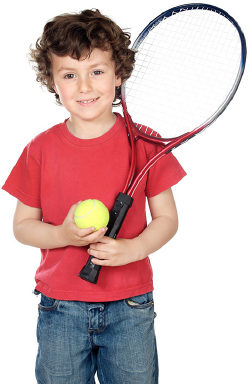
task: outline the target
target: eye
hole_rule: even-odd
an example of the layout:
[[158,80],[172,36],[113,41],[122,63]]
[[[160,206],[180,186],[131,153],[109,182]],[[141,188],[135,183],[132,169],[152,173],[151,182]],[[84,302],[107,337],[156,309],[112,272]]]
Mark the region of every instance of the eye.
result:
[[73,74],[67,74],[63,77],[66,79],[74,79],[72,78],[77,77]]
[[94,76],[99,75],[103,74],[103,71],[99,70],[94,70],[92,73],[92,75],[96,75]]

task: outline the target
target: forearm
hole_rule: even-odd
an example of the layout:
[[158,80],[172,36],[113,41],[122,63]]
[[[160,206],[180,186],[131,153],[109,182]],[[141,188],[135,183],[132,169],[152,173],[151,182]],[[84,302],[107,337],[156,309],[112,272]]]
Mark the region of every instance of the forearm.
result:
[[137,256],[138,260],[140,260],[155,252],[171,240],[176,233],[178,228],[178,221],[173,218],[165,216],[160,216],[151,221],[144,231],[137,237],[133,239],[133,243],[137,250]]
[[152,217],[152,220],[144,231],[135,239],[135,243],[137,244],[137,248],[141,250],[140,258],[143,258],[150,254],[155,252],[168,242],[169,242],[178,230],[178,216],[176,207],[171,188],[165,191],[164,191],[158,195],[148,199],[149,206]]
[[14,235],[18,241],[24,244],[43,249],[50,249],[64,247],[72,245],[80,247],[87,246],[88,244],[100,241],[103,237],[105,232],[105,228],[102,228],[94,232],[94,227],[79,229],[74,222],[74,214],[77,204],[74,204],[70,209],[64,221],[61,225],[54,225],[46,223],[42,221],[42,214],[40,209],[29,207],[18,201],[13,224]]
[[17,240],[24,244],[43,249],[51,249],[65,246],[68,244],[64,244],[62,237],[60,235],[60,227],[45,223],[41,221],[34,219],[24,219],[14,227],[14,234]]

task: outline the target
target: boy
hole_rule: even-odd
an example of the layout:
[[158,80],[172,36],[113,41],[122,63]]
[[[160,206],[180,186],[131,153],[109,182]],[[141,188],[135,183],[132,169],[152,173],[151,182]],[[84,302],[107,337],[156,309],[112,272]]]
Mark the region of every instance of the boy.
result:
[[[158,370],[157,353],[154,330],[154,320],[152,271],[148,255],[156,251],[171,239],[177,231],[178,222],[176,209],[171,187],[186,174],[172,154],[168,155],[151,170],[141,183],[134,196],[134,203],[127,216],[116,240],[105,236],[106,227],[94,232],[95,228],[79,229],[74,223],[74,212],[79,201],[91,198],[99,199],[111,210],[118,192],[123,189],[130,163],[130,146],[123,117],[112,112],[113,103],[120,98],[120,86],[131,74],[134,62],[134,52],[129,49],[130,37],[113,22],[98,11],[87,10],[77,14],[67,14],[56,17],[45,25],[42,36],[31,51],[31,59],[35,64],[37,80],[55,95],[57,103],[61,104],[69,111],[70,117],[66,121],[51,128],[34,138],[24,150],[3,188],[18,199],[14,220],[14,234],[18,241],[41,249],[41,262],[36,274],[36,294],[41,294],[37,333],[39,345],[36,366],[36,377],[39,384],[55,383],[62,384],[94,383],[94,376],[97,371],[100,383],[124,384],[129,383],[153,384],[158,383]],[[103,266],[97,285],[93,285],[79,278],[78,274],[90,255],[94,257],[93,262]],[[137,141],[137,168],[141,168],[154,153],[155,149],[151,144]],[[147,196],[152,217],[151,223],[147,226],[145,207]],[[165,178],[160,181],[158,176],[164,166]]]

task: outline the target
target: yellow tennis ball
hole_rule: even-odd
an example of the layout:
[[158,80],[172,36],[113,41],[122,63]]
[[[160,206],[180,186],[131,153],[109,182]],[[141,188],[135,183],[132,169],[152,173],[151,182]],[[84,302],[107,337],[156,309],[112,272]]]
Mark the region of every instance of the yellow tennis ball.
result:
[[76,225],[80,228],[84,228],[95,227],[95,232],[102,227],[106,227],[109,221],[109,212],[107,208],[101,201],[94,199],[89,199],[84,201],[79,204],[75,211],[74,218]]

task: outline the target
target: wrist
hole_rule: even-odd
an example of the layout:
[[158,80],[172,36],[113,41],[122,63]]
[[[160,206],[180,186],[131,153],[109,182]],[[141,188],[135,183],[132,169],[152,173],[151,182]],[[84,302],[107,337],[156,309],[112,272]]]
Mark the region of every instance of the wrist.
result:
[[148,255],[145,249],[144,245],[141,240],[140,237],[137,237],[133,239],[132,240],[133,253],[135,256],[135,260],[133,261],[138,261],[142,260],[148,256]]
[[62,225],[57,225],[59,226],[54,226],[54,234],[55,244],[58,244],[58,248],[67,246],[68,244],[66,242],[66,237],[64,233]]

